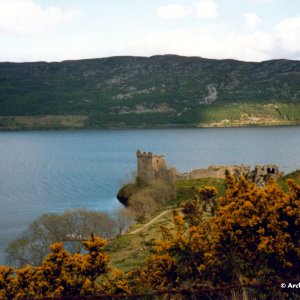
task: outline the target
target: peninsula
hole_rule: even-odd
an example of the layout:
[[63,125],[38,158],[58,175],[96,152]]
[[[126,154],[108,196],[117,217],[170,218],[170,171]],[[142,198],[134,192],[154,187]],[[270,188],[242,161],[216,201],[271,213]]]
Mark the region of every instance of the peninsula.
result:
[[173,167],[169,167],[165,159],[164,155],[157,155],[150,152],[143,152],[137,149],[136,153],[137,163],[136,178],[135,182],[129,183],[123,186],[118,192],[116,196],[121,203],[126,206],[130,205],[130,198],[131,198],[140,191],[150,186],[154,187],[157,191],[162,185],[175,187],[181,182],[191,183],[192,187],[195,182],[203,182],[207,180],[221,181],[223,185],[227,172],[235,178],[237,179],[244,177],[248,182],[252,182],[259,188],[263,188],[270,179],[277,181],[283,178],[284,174],[276,164],[260,165],[256,165],[252,171],[249,165],[212,165],[205,168],[198,168],[191,171],[182,173]]
[[265,125],[289,125],[300,124],[300,61],[284,60],[273,60],[261,62],[245,62],[233,60],[220,60],[170,55],[160,55],[149,57],[137,57],[125,56],[96,59],[47,63],[43,62],[21,63],[0,63],[0,130],[72,129],[77,128],[141,128],[218,127]]

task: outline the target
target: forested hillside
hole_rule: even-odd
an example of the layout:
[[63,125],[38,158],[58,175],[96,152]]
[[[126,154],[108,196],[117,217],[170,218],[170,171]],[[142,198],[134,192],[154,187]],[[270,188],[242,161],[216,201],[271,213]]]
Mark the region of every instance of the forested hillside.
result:
[[184,57],[172,55],[148,57],[118,57],[49,63],[44,62],[24,63],[0,63],[0,129],[84,128],[162,127],[201,126],[227,126],[257,124],[292,124],[300,122],[300,61],[274,60],[258,63],[229,60],[215,60],[196,57]]

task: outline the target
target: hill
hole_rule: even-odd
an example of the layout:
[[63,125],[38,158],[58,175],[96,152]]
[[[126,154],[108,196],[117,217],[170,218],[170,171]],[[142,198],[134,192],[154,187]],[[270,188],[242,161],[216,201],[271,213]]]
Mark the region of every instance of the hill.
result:
[[44,62],[24,63],[0,63],[0,129],[38,129],[61,128],[113,128],[227,126],[282,124],[300,124],[300,62],[288,60],[272,60],[259,63],[230,60],[216,60],[197,57],[186,57],[171,55],[146,57],[112,57],[108,58],[48,63]]

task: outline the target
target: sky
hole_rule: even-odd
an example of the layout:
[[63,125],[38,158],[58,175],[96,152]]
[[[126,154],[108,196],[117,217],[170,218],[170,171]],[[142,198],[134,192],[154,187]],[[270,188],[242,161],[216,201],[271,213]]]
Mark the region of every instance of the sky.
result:
[[0,0],[0,61],[26,62],[31,61],[56,61],[95,58],[124,55],[145,56],[164,54],[172,54],[221,59],[229,58],[247,61],[259,61],[282,58],[300,60],[300,0],[113,0]]

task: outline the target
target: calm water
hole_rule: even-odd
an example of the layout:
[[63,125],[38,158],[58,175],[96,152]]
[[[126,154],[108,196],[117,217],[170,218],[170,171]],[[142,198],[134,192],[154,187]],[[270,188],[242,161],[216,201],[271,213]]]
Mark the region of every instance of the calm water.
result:
[[121,185],[132,178],[136,167],[135,150],[139,149],[165,155],[169,164],[181,171],[187,171],[197,167],[205,167],[211,164],[247,164],[251,165],[260,164],[277,163],[283,171],[288,172],[300,168],[300,127],[267,127],[269,128],[186,129],[138,130],[64,131],[30,132],[0,132],[0,252],[4,249],[8,242],[16,238],[33,219],[46,212],[61,212],[67,209],[82,207],[95,210],[104,210],[109,212],[119,205],[115,195]]

